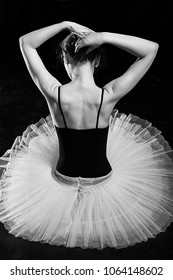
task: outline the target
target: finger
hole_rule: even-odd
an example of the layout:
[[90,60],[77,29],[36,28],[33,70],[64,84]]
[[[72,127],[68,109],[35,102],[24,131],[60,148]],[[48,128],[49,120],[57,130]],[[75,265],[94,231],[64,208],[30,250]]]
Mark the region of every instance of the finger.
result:
[[75,53],[79,51],[78,50],[84,46],[84,42],[83,39],[85,37],[81,37],[83,38],[79,38],[76,42],[75,45]]
[[75,35],[76,35],[81,38],[83,38],[85,35],[82,33],[78,33],[80,32],[72,31],[74,32],[70,32]]
[[82,32],[84,36],[86,36],[92,33],[96,33],[94,31],[90,30],[88,31],[86,31]]
[[81,41],[81,42],[75,45],[75,53],[79,51],[79,49],[83,47],[84,45],[83,41]]

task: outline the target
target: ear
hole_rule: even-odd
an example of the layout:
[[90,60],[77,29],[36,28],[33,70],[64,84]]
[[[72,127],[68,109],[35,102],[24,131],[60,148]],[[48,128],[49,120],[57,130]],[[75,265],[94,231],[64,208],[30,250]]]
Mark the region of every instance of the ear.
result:
[[96,58],[94,62],[94,67],[97,68],[99,66],[100,62],[100,56]]

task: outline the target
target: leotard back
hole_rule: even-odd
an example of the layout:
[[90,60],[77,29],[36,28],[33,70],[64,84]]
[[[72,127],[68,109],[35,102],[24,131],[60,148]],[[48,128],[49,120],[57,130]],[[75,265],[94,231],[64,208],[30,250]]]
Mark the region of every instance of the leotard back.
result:
[[59,159],[56,167],[57,171],[64,175],[72,177],[76,177],[93,178],[103,176],[108,174],[112,169],[108,160],[106,154],[107,139],[109,126],[102,128],[98,128],[99,116],[103,101],[104,89],[102,89],[100,105],[98,110],[95,128],[89,129],[76,129],[68,128],[63,111],[61,106],[60,95],[60,86],[58,89],[58,102],[59,106],[64,122],[65,127],[55,127],[56,129],[59,140]]

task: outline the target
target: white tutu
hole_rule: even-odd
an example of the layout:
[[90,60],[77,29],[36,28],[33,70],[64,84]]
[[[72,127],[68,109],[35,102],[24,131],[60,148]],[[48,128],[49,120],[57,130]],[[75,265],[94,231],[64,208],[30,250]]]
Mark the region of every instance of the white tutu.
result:
[[63,245],[69,247],[94,248],[100,249],[108,247],[122,248],[155,237],[158,233],[163,232],[173,219],[173,166],[171,149],[159,131],[147,121],[135,116],[122,114],[115,110],[110,118],[110,122],[107,146],[107,155],[113,170],[112,174],[93,184],[92,179],[82,181],[77,179],[71,180],[67,176],[62,176],[55,170],[59,154],[59,147],[57,134],[50,115],[46,119],[42,118],[38,123],[30,125],[22,135],[16,138],[12,147],[0,158],[1,162],[0,168],[3,172],[0,181],[1,196],[0,209],[0,220],[11,234],[33,241],[38,241],[56,245]]

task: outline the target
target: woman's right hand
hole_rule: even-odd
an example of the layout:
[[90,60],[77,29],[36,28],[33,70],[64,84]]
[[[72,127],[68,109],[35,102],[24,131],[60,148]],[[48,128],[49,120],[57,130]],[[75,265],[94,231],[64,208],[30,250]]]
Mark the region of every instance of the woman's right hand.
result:
[[75,33],[79,35],[80,36],[84,36],[89,33],[91,32],[95,32],[94,31],[87,27],[74,22],[67,21],[66,23],[68,27],[68,28],[70,31]]
[[104,43],[103,37],[104,37],[102,32],[91,32],[82,37],[78,39],[78,41],[76,43],[75,48],[75,52],[78,52],[81,48],[89,46],[87,47],[89,47],[87,51],[87,53],[91,52],[94,49],[98,47]]

